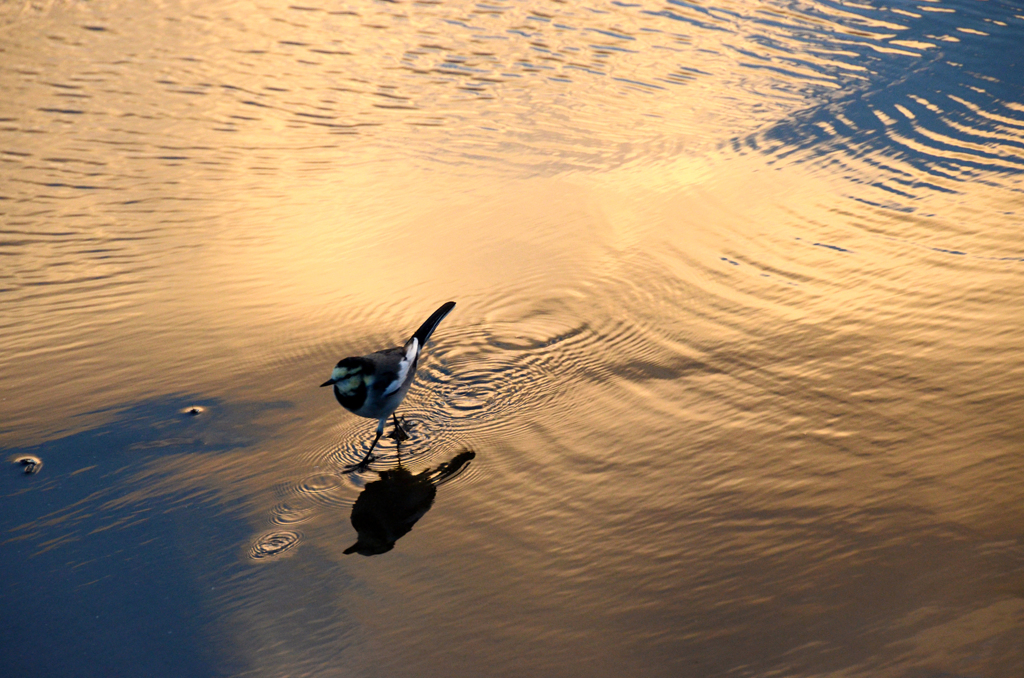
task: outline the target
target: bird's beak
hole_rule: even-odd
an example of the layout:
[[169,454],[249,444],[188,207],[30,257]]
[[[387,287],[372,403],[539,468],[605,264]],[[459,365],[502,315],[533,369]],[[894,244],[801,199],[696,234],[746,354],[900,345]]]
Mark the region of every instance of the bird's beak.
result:
[[331,378],[319,386],[323,387],[331,385],[335,383],[336,383],[337,379],[336,379]]

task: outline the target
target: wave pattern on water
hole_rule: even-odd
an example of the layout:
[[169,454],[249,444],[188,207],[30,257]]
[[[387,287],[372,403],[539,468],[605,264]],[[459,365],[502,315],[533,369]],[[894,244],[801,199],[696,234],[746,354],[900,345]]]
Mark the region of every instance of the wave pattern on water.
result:
[[[858,215],[863,231],[942,254],[992,261],[1024,261],[1020,248],[1013,247],[1006,230],[1021,190],[1021,176],[1024,171],[1024,106],[1019,102],[1024,83],[1017,60],[1024,19],[1013,4],[996,2],[974,5],[961,3],[938,12],[927,6],[906,14],[901,40],[918,52],[912,55],[888,54],[882,59],[862,54],[871,67],[862,87],[825,97],[823,102],[734,144],[737,150],[753,149],[768,156],[773,164],[808,163],[821,175],[843,176],[849,183],[845,212]],[[969,204],[954,197],[970,192],[979,196]]]
[[[159,208],[161,201],[194,199],[168,190],[181,173],[221,180],[258,181],[281,172],[279,150],[302,147],[299,171],[313,174],[338,161],[338,153],[360,154],[351,138],[371,139],[401,154],[414,147],[443,164],[513,164],[538,170],[596,168],[706,147],[701,119],[710,117],[727,136],[773,119],[800,102],[863,79],[862,52],[907,50],[896,45],[906,16],[846,8],[844,4],[732,2],[717,6],[671,2],[552,4],[542,10],[520,2],[376,3],[346,11],[260,6],[240,13],[237,3],[206,3],[201,14],[181,6],[182,18],[171,21],[166,10],[131,14],[132,27],[122,26],[126,18],[97,4],[41,19],[41,35],[15,33],[16,21],[6,27],[17,59],[40,43],[47,69],[0,72],[34,106],[6,120],[12,132],[35,126],[68,132],[68,141],[42,155],[21,144],[12,144],[4,158],[22,177],[11,197],[46,194],[50,203],[85,190],[111,196],[110,189],[121,189],[110,208],[128,212]],[[145,71],[152,58],[175,66],[154,79]],[[105,149],[102,163],[86,150],[98,144]],[[353,42],[345,36],[370,34],[380,39]],[[635,97],[641,104],[624,108],[622,100]]]
[[[211,644],[246,657],[248,668],[219,673],[477,675],[509,666],[536,675],[897,675],[918,669],[1017,677],[1020,664],[1020,326],[1019,219],[1022,124],[1017,10],[1007,3],[693,2],[367,2],[340,9],[174,1],[128,13],[113,2],[0,4],[0,86],[12,93],[0,111],[0,214],[4,220],[0,292],[13,310],[0,321],[3,431],[52,437],[77,412],[116,421],[30,450],[46,467],[30,477],[8,463],[10,546],[46,563],[59,594],[37,630],[73,595],[121,593],[155,552],[188,556],[172,582],[197,581],[196,603],[216,611]],[[412,434],[401,455],[410,472],[476,453],[445,499],[395,551],[369,566],[343,557],[349,510],[371,475],[340,472],[365,454],[377,422],[346,413],[320,384],[339,358],[402,343],[430,309],[450,297],[460,306],[436,333],[401,411]],[[38,577],[8,548],[13,595],[24,610],[36,609]],[[189,393],[139,412],[116,412],[151,393]],[[394,468],[398,446],[385,438],[375,469]],[[942,642],[960,637],[978,638],[985,650]],[[208,553],[228,553],[231,567],[208,565]],[[98,628],[91,613],[73,631]],[[150,610],[126,606],[133,622]],[[202,417],[181,411],[202,402]]]

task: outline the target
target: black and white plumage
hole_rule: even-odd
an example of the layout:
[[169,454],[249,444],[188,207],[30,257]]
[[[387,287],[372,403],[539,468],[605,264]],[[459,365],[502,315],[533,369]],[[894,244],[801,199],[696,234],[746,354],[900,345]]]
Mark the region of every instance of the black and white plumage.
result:
[[[372,458],[372,451],[382,435],[388,417],[393,415],[407,393],[414,379],[419,355],[438,324],[448,315],[455,306],[455,302],[449,301],[436,310],[419,328],[402,347],[389,348],[365,356],[344,358],[334,367],[330,379],[323,383],[321,387],[331,385],[338,402],[349,411],[359,416],[379,420],[376,436],[366,457],[355,467],[364,467]],[[405,435],[395,419],[396,436]]]

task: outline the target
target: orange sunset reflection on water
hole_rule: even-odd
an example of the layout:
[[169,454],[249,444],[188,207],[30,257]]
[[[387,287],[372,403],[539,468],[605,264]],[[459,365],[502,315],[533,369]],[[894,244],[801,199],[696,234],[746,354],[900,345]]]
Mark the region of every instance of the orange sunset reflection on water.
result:
[[[1024,21],[1009,3],[668,2],[359,2],[300,7],[283,3],[21,4],[0,9],[0,162],[0,436],[8,471],[0,477],[5,669],[15,676],[114,674],[287,676],[442,675],[1017,677],[1024,662],[1020,442],[1024,257],[1018,238],[1024,121],[1017,53]],[[348,413],[322,384],[339,359],[402,344],[430,312],[450,298],[458,303],[425,346],[413,388],[399,407],[411,439],[384,438],[368,471],[345,471],[368,451],[377,423]],[[43,462],[26,475],[24,457]]]

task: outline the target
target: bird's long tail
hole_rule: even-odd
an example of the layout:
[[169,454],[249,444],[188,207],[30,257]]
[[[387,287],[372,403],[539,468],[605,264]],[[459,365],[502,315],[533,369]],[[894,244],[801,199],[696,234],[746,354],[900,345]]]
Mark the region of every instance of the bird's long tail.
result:
[[426,471],[432,483],[436,486],[440,485],[452,479],[463,471],[471,460],[475,458],[475,452],[469,450],[465,450],[449,461],[440,465],[435,469]]
[[457,305],[452,300],[444,304],[433,313],[419,328],[412,337],[418,340],[418,348],[421,350],[434,331],[436,327],[451,311]]

